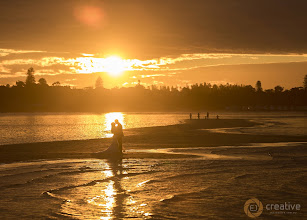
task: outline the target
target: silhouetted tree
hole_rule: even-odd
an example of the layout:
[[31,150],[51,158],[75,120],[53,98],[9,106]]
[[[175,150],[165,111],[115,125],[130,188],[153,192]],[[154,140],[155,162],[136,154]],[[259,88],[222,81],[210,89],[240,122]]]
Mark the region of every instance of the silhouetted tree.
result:
[[140,89],[145,89],[145,88],[142,84],[141,86],[141,82],[142,81],[138,80],[138,83],[135,87],[135,88]]
[[279,85],[277,85],[277,87],[276,85],[274,89],[275,93],[279,93],[283,91],[285,89]]
[[99,76],[96,81],[95,86],[96,89],[100,89],[103,88],[103,81],[101,77]]
[[20,81],[16,81],[16,86],[20,88],[25,87],[25,83],[24,82],[19,80]]
[[307,90],[307,73],[304,78],[303,86],[305,90],[306,88]]
[[[304,110],[307,105],[307,90],[302,87],[296,87],[291,89],[285,90],[279,85],[272,89],[267,89],[263,91],[260,80],[258,81],[255,88],[250,85],[234,85],[230,84],[222,85],[213,85],[205,83],[189,85],[182,87],[156,86],[156,85],[146,88],[140,82],[135,85],[135,87],[123,88],[104,89],[103,92],[91,88],[75,89],[61,85],[58,81],[52,84],[53,86],[46,89],[41,86],[35,86],[31,89],[25,88],[25,83],[21,81],[17,81],[15,86],[6,85],[0,86],[0,112],[33,111],[59,111],[63,112],[78,111],[88,112],[93,111],[97,112],[102,111],[192,111],[203,112],[212,109],[220,110],[224,109],[237,110],[268,110],[279,109]],[[47,83],[43,78],[39,80],[39,85]],[[29,71],[33,75],[34,69]]]
[[47,82],[45,78],[40,78],[38,81],[40,86],[48,86]]
[[61,85],[59,81],[57,81],[53,83],[52,86],[60,86]]
[[32,67],[28,69],[27,73],[26,84],[25,82],[26,86],[31,86],[35,84],[35,80],[34,73],[35,72],[33,68]]
[[258,80],[256,83],[256,91],[259,92],[263,91],[261,81]]

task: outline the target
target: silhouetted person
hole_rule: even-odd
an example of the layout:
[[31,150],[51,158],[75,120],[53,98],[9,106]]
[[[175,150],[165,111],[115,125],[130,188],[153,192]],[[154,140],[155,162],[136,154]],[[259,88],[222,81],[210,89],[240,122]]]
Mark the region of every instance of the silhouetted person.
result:
[[209,112],[207,112],[207,119],[209,119]]
[[116,118],[115,122],[116,128],[114,135],[115,134],[117,139],[119,150],[122,154],[122,137],[124,136],[123,131],[123,129],[121,123],[119,123],[119,122]]
[[219,115],[218,116],[217,114],[216,119],[219,119]]
[[192,118],[192,113],[190,113],[190,121]]
[[111,133],[114,134],[116,133],[116,129],[115,122],[112,122],[111,125]]
[[199,120],[200,118],[200,113],[198,113],[198,115],[197,116]]

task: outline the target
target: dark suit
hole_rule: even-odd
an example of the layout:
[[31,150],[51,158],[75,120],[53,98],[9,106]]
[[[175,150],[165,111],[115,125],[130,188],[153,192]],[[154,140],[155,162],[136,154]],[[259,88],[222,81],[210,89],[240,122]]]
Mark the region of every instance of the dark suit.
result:
[[119,123],[117,124],[116,133],[118,145],[120,152],[122,152],[122,137],[124,136],[123,131],[122,125]]

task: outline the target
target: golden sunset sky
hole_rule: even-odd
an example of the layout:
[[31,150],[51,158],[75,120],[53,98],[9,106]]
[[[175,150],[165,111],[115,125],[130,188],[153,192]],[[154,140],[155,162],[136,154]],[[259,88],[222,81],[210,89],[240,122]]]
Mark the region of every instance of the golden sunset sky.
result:
[[102,0],[0,0],[0,84],[14,84],[18,80],[24,80],[29,67],[34,67],[37,80],[44,76],[49,84],[59,80],[62,85],[68,85],[78,88],[93,86],[98,76],[102,77],[105,87],[110,88],[117,86],[133,86],[140,80],[144,86],[154,84],[158,85],[181,86],[194,83],[215,83],[250,84],[254,86],[257,80],[261,80],[264,88],[271,88],[279,84],[287,88],[302,86],[303,78],[307,71],[307,13],[307,1],[301,0],[233,0]]

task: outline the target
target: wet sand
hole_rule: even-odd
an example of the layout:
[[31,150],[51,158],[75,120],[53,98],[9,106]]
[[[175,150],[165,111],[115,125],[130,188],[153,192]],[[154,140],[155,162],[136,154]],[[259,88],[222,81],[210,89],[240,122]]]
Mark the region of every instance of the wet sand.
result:
[[[166,126],[154,127],[131,129],[125,130],[125,134],[123,147],[126,151],[123,158],[159,158],[163,159],[172,158],[177,158],[196,157],[196,155],[182,154],[175,154],[152,152],[148,151],[142,152],[135,151],[131,153],[130,149],[146,149],[181,148],[210,147],[216,147],[217,151],[219,146],[236,146],[247,145],[251,143],[267,143],[290,142],[307,142],[307,136],[264,135],[240,134],[214,133],[206,129],[226,128],[259,126],[260,124],[249,120],[231,119],[211,119],[209,120],[187,120],[182,124]],[[97,153],[102,151],[110,145],[112,139],[104,139],[82,140],[71,141],[49,142],[24,144],[6,145],[0,146],[0,163],[7,163],[19,161],[24,161],[41,159],[78,158],[98,158],[101,156]],[[237,154],[239,152],[228,149],[219,152],[225,154]],[[246,154],[249,149],[241,150],[241,153]],[[266,150],[265,154],[269,153],[273,150]],[[261,151],[258,148],[251,151]]]
[[1,163],[19,161],[34,161],[6,164],[1,164],[0,198],[0,211],[4,219],[14,219],[17,215],[22,219],[38,218],[43,219],[122,219],[127,218],[150,219],[247,219],[243,206],[247,200],[256,197],[265,205],[288,203],[302,205],[302,210],[278,213],[265,209],[258,219],[306,219],[306,183],[307,136],[262,135],[215,133],[205,129],[258,126],[259,124],[245,120],[189,120],[182,124],[160,127],[132,129],[125,131],[124,147],[126,151],[122,161],[100,160],[98,152],[109,147],[111,139],[8,145],[0,147],[0,159]]

